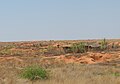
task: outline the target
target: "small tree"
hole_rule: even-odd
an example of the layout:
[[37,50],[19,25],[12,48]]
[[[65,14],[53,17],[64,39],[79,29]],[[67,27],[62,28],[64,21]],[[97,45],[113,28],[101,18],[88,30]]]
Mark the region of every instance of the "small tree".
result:
[[103,50],[107,49],[107,43],[105,37],[101,43],[101,47],[100,45],[101,50]]
[[85,44],[81,42],[82,43],[74,44],[73,43],[71,50],[72,48],[72,52],[77,53],[84,53],[85,51]]

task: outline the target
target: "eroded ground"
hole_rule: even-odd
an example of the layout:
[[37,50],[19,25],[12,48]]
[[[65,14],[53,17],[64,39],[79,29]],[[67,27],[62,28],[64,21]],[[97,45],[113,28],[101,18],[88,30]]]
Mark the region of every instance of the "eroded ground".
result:
[[[120,84],[120,48],[108,50],[106,51],[88,51],[84,53],[66,53],[62,48],[62,46],[67,45],[71,45],[69,44],[80,42],[78,41],[43,41],[41,42],[24,42],[0,43],[0,84],[32,84],[32,82],[28,80],[22,79],[18,75],[25,66],[35,65],[39,65],[47,69],[50,74],[51,74],[49,79],[47,80],[43,80],[35,81],[34,84],[103,84]],[[117,44],[118,45],[120,44],[118,40],[114,40],[116,41],[109,41],[109,45],[110,44],[113,42]],[[60,47],[58,49],[58,43]],[[89,41],[92,42],[97,42],[95,41]]]

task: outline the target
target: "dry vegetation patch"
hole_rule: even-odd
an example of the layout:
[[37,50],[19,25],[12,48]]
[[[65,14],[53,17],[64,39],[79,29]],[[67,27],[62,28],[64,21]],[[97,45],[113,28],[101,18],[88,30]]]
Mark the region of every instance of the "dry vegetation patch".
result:
[[[105,38],[104,40],[99,41],[95,40],[85,41],[45,41],[25,42],[5,43],[0,43],[0,84],[120,84],[120,45],[119,47],[120,42],[112,41],[110,40],[106,42]],[[20,77],[19,75],[25,67],[36,65],[42,67],[49,72],[49,79],[45,80],[38,80],[31,82],[31,80],[25,79]],[[34,68],[29,71],[31,74],[32,72],[32,77],[36,79],[37,78],[39,79],[41,74],[37,75],[41,69],[36,68],[38,69],[33,70]],[[64,46],[66,50],[67,49],[72,49],[72,51],[73,52],[66,52],[63,48]],[[91,49],[85,50],[86,46]],[[100,44],[98,43],[101,42],[101,46],[97,45],[96,44]],[[94,43],[96,45],[90,45]],[[63,45],[67,45],[67,47],[65,46]],[[27,73],[29,73],[28,72],[24,72]],[[71,47],[73,44],[72,48]],[[99,49],[100,46],[100,50]]]

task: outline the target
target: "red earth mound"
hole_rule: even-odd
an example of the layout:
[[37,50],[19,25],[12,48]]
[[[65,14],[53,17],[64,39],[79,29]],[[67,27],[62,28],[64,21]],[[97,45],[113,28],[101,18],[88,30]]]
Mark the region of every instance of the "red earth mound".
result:
[[110,61],[112,56],[111,54],[107,54],[97,53],[88,53],[88,55],[82,56],[78,58],[79,57],[72,56],[68,56],[62,55],[55,58],[63,61],[66,63],[80,63],[91,64],[103,62]]

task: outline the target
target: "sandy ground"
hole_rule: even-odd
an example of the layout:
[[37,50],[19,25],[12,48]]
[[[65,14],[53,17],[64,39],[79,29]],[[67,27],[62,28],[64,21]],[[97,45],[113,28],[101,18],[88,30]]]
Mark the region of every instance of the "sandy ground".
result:
[[[70,53],[57,55],[51,55],[51,53],[48,54],[40,53],[46,51],[46,49],[43,49],[41,52],[36,41],[36,46],[35,44],[33,45],[34,42],[24,44],[26,43],[23,42],[21,43],[15,44],[18,46],[12,46],[14,48],[9,48],[10,46],[6,48],[0,48],[0,84],[120,84],[120,51],[119,49],[115,51],[114,50],[109,52],[88,52],[81,54],[76,54]],[[20,78],[19,74],[20,74],[23,68],[27,66],[31,66],[32,65],[38,65],[43,67],[49,72],[50,76],[48,80],[41,80],[33,81],[33,82],[29,80]],[[47,46],[52,44],[52,45],[56,46],[56,42],[55,44],[44,42],[40,46],[44,46],[44,48],[48,47]],[[70,41],[65,41],[67,42],[63,42],[60,44],[64,45],[64,43],[68,43]],[[11,44],[9,43],[4,43],[4,46],[7,45]],[[55,54],[57,53],[55,52],[54,52]]]

